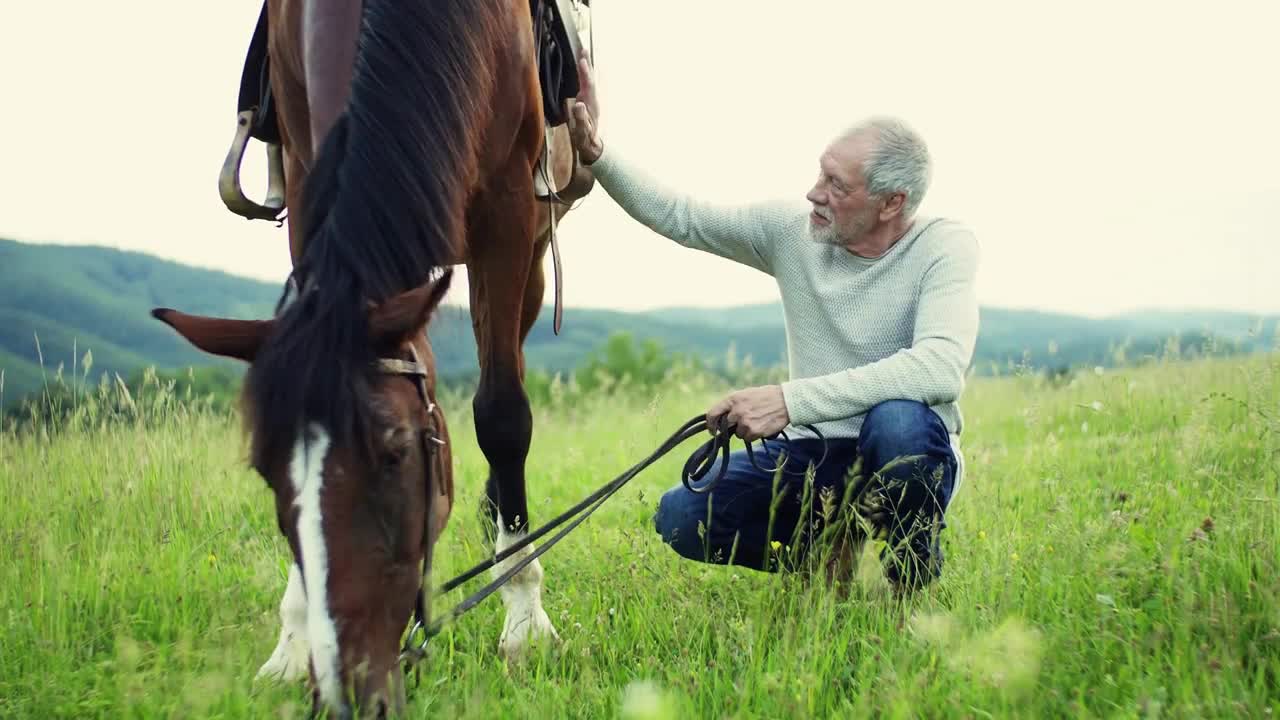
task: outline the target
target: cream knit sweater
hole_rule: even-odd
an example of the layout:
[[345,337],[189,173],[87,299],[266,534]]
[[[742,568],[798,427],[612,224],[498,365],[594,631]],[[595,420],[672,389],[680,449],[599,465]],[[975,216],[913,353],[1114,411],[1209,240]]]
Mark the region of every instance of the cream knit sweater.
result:
[[[591,166],[600,184],[627,213],[657,233],[685,246],[737,261],[774,277],[784,309],[789,379],[781,384],[792,425],[814,424],[828,437],[856,437],[864,414],[879,402],[892,399],[918,400],[932,407],[943,420],[955,445],[964,424],[958,402],[973,352],[979,323],[975,286],[979,249],[974,233],[956,221],[917,217],[907,234],[878,259],[861,258],[840,247],[812,241],[807,228],[809,207],[803,203],[761,203],[733,206],[711,204],[669,191],[611,147]],[[809,434],[790,426],[786,434],[795,437]]]

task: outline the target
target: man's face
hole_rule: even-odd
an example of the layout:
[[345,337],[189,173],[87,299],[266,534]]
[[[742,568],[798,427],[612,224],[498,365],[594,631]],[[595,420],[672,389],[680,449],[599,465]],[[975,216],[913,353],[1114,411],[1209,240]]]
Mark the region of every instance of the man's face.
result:
[[877,222],[882,203],[868,195],[862,169],[864,161],[871,148],[872,136],[867,132],[855,136],[838,139],[829,146],[819,158],[820,171],[817,180],[806,196],[813,206],[809,220],[810,236],[817,242],[845,246],[858,244]]

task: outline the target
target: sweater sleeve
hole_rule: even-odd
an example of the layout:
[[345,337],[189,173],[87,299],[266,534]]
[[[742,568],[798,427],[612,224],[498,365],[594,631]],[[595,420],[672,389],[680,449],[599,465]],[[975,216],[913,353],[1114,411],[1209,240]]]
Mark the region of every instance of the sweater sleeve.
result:
[[781,384],[792,425],[802,425],[842,419],[863,414],[882,401],[897,399],[915,400],[930,406],[957,401],[963,388],[965,374],[972,358],[979,326],[979,313],[975,290],[979,251],[976,239],[970,231],[963,229],[939,237],[939,255],[928,265],[919,287],[912,345],[878,361],[816,377],[792,379]]
[[721,205],[703,201],[671,191],[607,145],[605,151],[591,166],[596,178],[614,200],[633,218],[657,233],[685,247],[703,251],[744,264],[773,276],[773,246],[787,217],[787,208],[779,204],[762,202],[742,205]]

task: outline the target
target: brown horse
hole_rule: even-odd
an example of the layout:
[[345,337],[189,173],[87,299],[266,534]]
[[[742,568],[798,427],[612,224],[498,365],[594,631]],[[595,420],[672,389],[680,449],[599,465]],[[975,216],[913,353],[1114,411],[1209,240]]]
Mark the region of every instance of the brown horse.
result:
[[[434,362],[423,328],[449,285],[450,266],[466,264],[481,374],[473,406],[478,443],[489,464],[486,506],[500,552],[528,532],[525,463],[533,428],[524,382],[523,342],[538,314],[545,289],[541,265],[552,224],[568,207],[535,202],[535,166],[544,147],[545,127],[528,0],[269,0],[271,75],[283,140],[290,243],[297,294],[272,320],[250,321],[198,317],[163,308],[153,312],[199,349],[249,362],[242,402],[252,445],[252,463],[275,493],[278,523],[295,557],[280,609],[282,628],[277,648],[258,674],[296,679],[310,671],[317,705],[347,715],[349,695],[366,711],[403,706],[403,681],[397,665],[399,642],[454,498],[447,429],[435,402]],[[531,639],[557,635],[541,604],[542,568],[535,561],[501,590],[507,613],[498,648],[505,657],[517,657]],[[575,169],[563,125],[550,151],[557,186]],[[533,550],[528,547],[492,570],[495,576]]]

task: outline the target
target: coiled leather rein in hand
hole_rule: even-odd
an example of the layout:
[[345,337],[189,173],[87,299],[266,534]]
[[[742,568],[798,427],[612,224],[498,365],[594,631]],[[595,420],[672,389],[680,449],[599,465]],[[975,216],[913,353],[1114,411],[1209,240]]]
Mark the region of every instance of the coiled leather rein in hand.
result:
[[[698,494],[709,493],[727,473],[731,441],[735,437],[736,425],[723,425],[715,430],[708,424],[705,415],[698,415],[687,421],[645,458],[558,516],[509,547],[476,565],[440,586],[432,595],[437,596],[450,591],[505,560],[560,526],[565,525],[558,533],[501,575],[463,600],[449,612],[432,622],[427,617],[422,589],[419,593],[415,619],[401,654],[401,661],[413,665],[424,657],[427,642],[451,622],[481,602],[558,542],[600,507],[611,496],[642,471],[689,439],[707,432],[712,436],[693,451],[684,464],[681,479],[686,488]],[[766,472],[786,472],[781,464],[765,469],[757,462],[751,441],[745,441],[752,466]],[[827,457],[828,446],[824,435],[812,425],[802,425],[823,441],[823,453],[816,466],[821,466]],[[704,485],[695,485],[704,480],[714,466],[717,455],[721,458],[720,471]],[[421,643],[414,647],[414,639],[420,630],[424,633]],[[767,457],[774,458],[769,452],[765,438],[760,443]],[[789,441],[784,431],[769,440],[779,436]]]
[[[728,468],[730,439],[735,436],[736,425],[730,424],[717,431],[712,433],[713,437],[694,451],[684,465],[681,478],[686,489],[697,494],[704,494],[711,491],[725,475]],[[772,468],[763,468],[757,461],[751,441],[745,441],[748,457],[752,465],[758,470],[772,474],[780,471],[789,475],[782,465],[777,463],[775,457],[768,450],[766,439],[762,438],[760,444],[767,457],[776,462]],[[693,483],[702,479],[710,472],[718,452],[721,457],[720,471],[712,481],[700,487],[695,487]],[[823,441],[823,454],[814,467],[821,466],[826,460],[828,448],[825,436],[813,425],[802,425]],[[782,431],[768,440],[780,436],[789,443],[791,439]],[[700,430],[712,430],[703,419]],[[685,425],[696,422],[699,418],[695,418]]]

